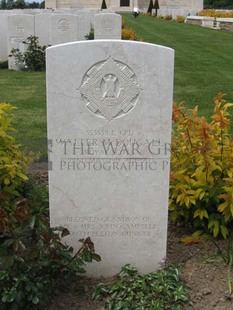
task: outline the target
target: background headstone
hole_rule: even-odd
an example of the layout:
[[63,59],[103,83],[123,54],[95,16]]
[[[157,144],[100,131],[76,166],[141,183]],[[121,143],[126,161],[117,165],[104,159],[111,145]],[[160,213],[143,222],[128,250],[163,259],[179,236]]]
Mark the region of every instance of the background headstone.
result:
[[7,42],[8,24],[8,15],[10,14],[2,14],[4,13],[0,14],[0,50],[0,61],[6,61],[8,58],[8,49]]
[[76,15],[68,14],[56,14],[51,17],[51,41],[50,39],[51,45],[52,45],[75,41],[77,40],[77,17]]
[[43,14],[39,14],[35,15],[35,34],[39,39],[39,44],[42,45],[50,45],[51,35],[51,18],[53,15],[54,14],[46,13],[41,13]]
[[[20,14],[21,15],[16,15],[8,16],[8,56],[13,48],[18,48],[23,53],[26,49],[26,45],[22,43],[29,37],[35,35],[35,19],[34,15]],[[15,61],[14,57],[9,57],[8,60],[8,68],[11,69],[15,70],[20,69],[18,65]]]
[[86,10],[80,10],[76,12],[78,19],[78,40],[86,40],[85,36],[89,34],[91,30],[91,27],[93,27],[94,21],[94,20],[90,11]]
[[47,48],[47,89],[48,137],[51,146],[49,159],[52,163],[52,169],[49,173],[50,203],[50,216],[51,226],[66,226],[72,234],[64,240],[77,250],[80,246],[78,240],[90,236],[95,245],[96,252],[102,257],[102,262],[89,265],[87,274],[97,276],[110,276],[119,272],[121,267],[128,263],[134,265],[143,273],[157,270],[166,254],[168,201],[171,122],[173,83],[174,51],[168,48],[146,43],[116,40],[78,42]]
[[95,15],[94,22],[94,38],[97,39],[121,39],[121,34],[122,20],[121,15],[113,13],[100,13]]

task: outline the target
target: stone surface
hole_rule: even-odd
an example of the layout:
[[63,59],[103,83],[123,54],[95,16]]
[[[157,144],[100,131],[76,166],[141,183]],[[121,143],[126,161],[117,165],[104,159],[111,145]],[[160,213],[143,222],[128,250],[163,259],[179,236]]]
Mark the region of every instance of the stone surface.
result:
[[93,17],[91,12],[86,10],[79,10],[76,12],[78,19],[77,18],[78,24],[78,26],[77,24],[78,30],[78,38],[77,36],[78,41],[85,40],[86,40],[85,36],[88,35],[91,30],[92,27],[93,29],[94,21],[94,17]]
[[187,16],[186,22],[187,24],[196,25],[202,26],[202,24],[203,16]]
[[217,18],[216,23],[217,21],[217,28],[220,29],[229,31],[233,31],[233,18]]
[[121,15],[113,13],[99,13],[101,14],[96,14],[94,20],[94,38],[97,39],[121,39],[121,30],[122,20]]
[[[90,9],[101,9],[101,1],[91,0],[45,0],[45,8],[78,8],[80,7]],[[149,2],[148,0],[125,0],[121,1],[117,0],[106,0],[106,4],[108,9],[118,11],[133,11],[134,7],[138,7],[142,11],[146,12],[148,8]],[[203,0],[160,0],[159,3],[160,8],[169,9],[185,9],[185,8],[201,10],[203,9]]]
[[202,27],[213,28],[214,24],[214,22],[215,18],[213,17],[209,17],[205,16],[204,18],[203,16],[202,23]]
[[36,14],[35,17],[35,34],[39,39],[39,43],[42,45],[50,45],[51,43],[51,17],[54,15],[49,13],[44,13],[42,14]]
[[8,14],[0,14],[0,49],[0,61],[6,61],[8,58],[8,51],[7,42],[8,24]]
[[50,38],[51,45],[59,44],[68,42],[77,41],[77,17],[76,15],[68,14],[56,14],[51,17],[51,40]]
[[102,257],[102,262],[90,264],[87,269],[90,276],[110,276],[119,272],[121,267],[128,263],[132,264],[144,273],[156,270],[166,255],[169,171],[173,76],[174,51],[168,48],[150,44],[117,40],[77,42],[47,48],[47,92],[49,159],[50,216],[51,226],[66,226],[72,233],[63,240],[73,246],[76,252],[79,247],[78,239],[90,236],[95,245],[96,252]]

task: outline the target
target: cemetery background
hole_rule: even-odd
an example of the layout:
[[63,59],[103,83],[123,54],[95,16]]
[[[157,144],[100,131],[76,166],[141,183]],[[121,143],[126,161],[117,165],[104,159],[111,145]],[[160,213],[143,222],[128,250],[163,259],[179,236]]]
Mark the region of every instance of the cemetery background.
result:
[[[184,267],[184,276],[191,285],[194,291],[194,296],[197,301],[196,309],[211,309],[210,307],[217,309],[230,309],[231,305],[229,300],[227,300],[225,281],[225,273],[221,271],[217,268],[208,265],[204,265],[203,269],[196,265],[210,250],[201,245],[193,245],[189,247],[185,247],[180,241],[180,236],[183,235],[183,228],[181,233],[177,229],[173,227],[171,230],[169,239],[172,241],[170,245],[171,247],[168,252],[168,258],[170,255],[171,260],[180,264]],[[71,298],[70,294],[62,296],[63,301],[60,300],[60,305],[61,307],[63,302],[67,303],[69,301],[65,298]],[[91,304],[88,308],[86,305],[90,303],[85,304],[85,298],[81,297],[81,301],[80,299],[79,302],[84,302],[83,309],[91,309]],[[216,286],[215,279],[218,283]],[[209,289],[205,290],[207,286]],[[197,289],[195,293],[195,288]],[[11,102],[11,100],[7,100]]]

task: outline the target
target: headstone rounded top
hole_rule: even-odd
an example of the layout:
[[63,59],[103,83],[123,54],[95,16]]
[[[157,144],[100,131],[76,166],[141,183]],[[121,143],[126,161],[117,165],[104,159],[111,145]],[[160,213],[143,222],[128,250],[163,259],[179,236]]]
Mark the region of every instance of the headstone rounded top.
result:
[[99,46],[105,43],[107,44],[105,45],[109,45],[108,42],[111,42],[111,45],[117,44],[119,47],[119,44],[123,46],[132,46],[132,48],[134,44],[136,49],[136,46],[141,47],[151,46],[153,48],[157,48],[166,50],[171,52],[174,53],[174,49],[164,46],[158,44],[154,44],[146,42],[141,42],[128,40],[112,39],[96,39],[98,40],[81,41],[71,42],[58,44],[53,46],[48,47],[47,50],[48,51],[55,49],[61,48],[61,49],[65,48],[65,49],[69,46],[70,48],[81,45],[89,47],[88,46],[88,45],[93,46]]

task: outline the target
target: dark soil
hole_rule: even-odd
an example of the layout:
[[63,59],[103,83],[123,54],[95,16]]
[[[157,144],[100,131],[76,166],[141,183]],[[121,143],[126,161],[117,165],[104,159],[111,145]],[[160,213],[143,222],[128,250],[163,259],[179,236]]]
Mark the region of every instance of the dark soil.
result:
[[[210,242],[203,242],[186,245],[180,240],[191,233],[186,229],[170,224],[168,230],[168,239],[167,262],[174,264],[180,268],[182,274],[182,278],[189,290],[191,298],[193,302],[193,306],[185,306],[183,310],[209,310],[213,309],[218,310],[233,310],[233,295],[229,295],[227,283],[227,266],[220,260],[214,259],[212,263],[203,262],[207,258],[216,253],[216,247]],[[61,309],[72,310],[104,310],[104,303],[96,302],[92,301],[91,297],[95,286],[99,283],[110,279],[94,279],[83,276],[77,283],[73,283],[68,287],[55,290],[53,298],[50,304],[44,310],[57,310]],[[47,182],[46,164],[40,163],[32,167],[30,173],[42,182]],[[226,241],[219,241],[221,249],[227,247]],[[231,278],[233,283],[233,272],[231,272]]]

